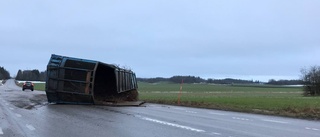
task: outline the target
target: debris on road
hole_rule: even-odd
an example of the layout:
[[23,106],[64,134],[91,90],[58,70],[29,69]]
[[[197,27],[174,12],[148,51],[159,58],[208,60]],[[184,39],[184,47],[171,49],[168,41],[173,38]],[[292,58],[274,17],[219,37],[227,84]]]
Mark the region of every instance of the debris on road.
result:
[[45,95],[43,94],[36,94],[34,95],[18,95],[8,100],[10,102],[15,106],[19,108],[30,109],[32,109],[40,107],[47,105],[47,100]]

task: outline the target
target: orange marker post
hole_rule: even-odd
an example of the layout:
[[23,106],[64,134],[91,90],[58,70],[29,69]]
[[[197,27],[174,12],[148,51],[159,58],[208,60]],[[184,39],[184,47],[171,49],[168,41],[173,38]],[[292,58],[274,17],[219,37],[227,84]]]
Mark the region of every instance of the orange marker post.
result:
[[178,104],[180,107],[180,99],[182,94],[182,90],[183,80],[183,78],[180,85],[180,90],[178,96]]

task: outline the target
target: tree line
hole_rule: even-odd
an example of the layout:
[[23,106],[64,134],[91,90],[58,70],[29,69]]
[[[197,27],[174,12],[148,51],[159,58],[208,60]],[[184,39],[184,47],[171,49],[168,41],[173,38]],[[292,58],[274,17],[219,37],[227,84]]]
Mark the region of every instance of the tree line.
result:
[[303,85],[304,83],[304,81],[302,80],[277,80],[271,79],[265,84],[276,85]]
[[181,83],[183,79],[184,84],[185,83],[197,83],[206,82],[206,80],[199,77],[193,76],[172,76],[174,77],[166,78],[161,77],[151,78],[137,78],[137,81],[151,83],[164,82]]
[[257,81],[249,80],[233,79],[232,78],[220,79],[211,79],[210,77],[207,81],[207,83],[222,84],[257,84],[261,83],[260,81],[256,80]]
[[35,69],[33,70],[18,70],[17,74],[15,79],[17,80],[30,81],[45,81],[46,77],[46,71],[42,72],[38,71],[40,70]]
[[151,78],[137,78],[138,81],[143,82],[151,83],[164,82],[181,83],[183,79],[184,84],[185,83],[205,83],[222,84],[253,84],[262,83],[259,81],[248,80],[234,79],[230,78],[222,79],[214,79],[210,78],[208,79],[204,79],[200,77],[196,76],[172,76],[174,77],[166,78],[161,77]]
[[203,83],[222,84],[259,84],[264,83],[262,84],[277,85],[302,85],[305,83],[302,79],[292,80],[277,80],[271,79],[267,82],[262,82],[258,80],[246,80],[229,78],[221,79],[215,79],[211,78],[207,79],[204,79],[200,77],[192,76],[172,76],[174,77],[166,78],[161,77],[151,78],[137,78],[138,81],[143,82],[151,83],[164,82],[181,83],[183,79],[184,84],[185,83]]
[[0,67],[0,80],[6,79],[10,79],[11,77],[10,78],[10,74],[4,67]]

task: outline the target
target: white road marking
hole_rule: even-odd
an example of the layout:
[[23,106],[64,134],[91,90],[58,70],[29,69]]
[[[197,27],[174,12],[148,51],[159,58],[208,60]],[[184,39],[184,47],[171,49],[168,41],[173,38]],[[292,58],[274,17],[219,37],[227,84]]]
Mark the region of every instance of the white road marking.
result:
[[4,104],[8,106],[9,104],[10,103],[6,103]]
[[172,109],[180,110],[184,110],[186,109],[180,108],[173,107]]
[[9,108],[10,110],[14,110],[14,108],[10,107]]
[[16,113],[15,115],[18,117],[22,117],[22,115]]
[[276,123],[287,124],[289,122],[280,121],[267,119],[262,119],[262,121],[271,122]]
[[219,113],[209,112],[209,114],[218,115],[222,115],[220,116],[225,115],[227,114]]
[[0,135],[3,135],[4,134],[2,128],[0,126]]
[[320,129],[312,128],[312,130],[318,131]]
[[207,132],[203,130],[190,127],[177,124],[167,122],[158,120],[145,117],[141,117],[141,119],[157,123],[170,126],[179,128],[188,130],[196,132]]
[[304,129],[310,130],[319,131],[319,129],[315,128],[311,128],[307,127]]
[[198,112],[192,111],[186,111],[187,113],[191,113],[196,114]]
[[148,105],[148,107],[158,107],[160,106],[152,105]]
[[26,127],[30,130],[32,131],[36,129],[31,125],[27,124]]
[[214,135],[221,135],[221,133],[212,132],[211,134]]
[[244,118],[232,117],[234,119],[238,120],[249,121],[249,119]]

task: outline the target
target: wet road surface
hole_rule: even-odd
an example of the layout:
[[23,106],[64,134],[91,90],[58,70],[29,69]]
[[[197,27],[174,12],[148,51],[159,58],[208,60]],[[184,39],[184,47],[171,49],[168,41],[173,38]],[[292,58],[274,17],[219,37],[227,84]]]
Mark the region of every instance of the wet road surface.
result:
[[288,136],[289,137],[320,137],[320,122],[288,118],[242,113],[214,110],[192,108],[166,105],[152,104],[145,104],[139,107],[118,107],[85,105],[59,105],[47,103],[44,91],[29,91],[31,90],[22,91],[21,88],[16,86],[13,80],[8,80],[6,84],[0,86],[0,137],[54,137],[67,136],[74,137],[104,137],[108,136],[121,137],[170,137],[174,136],[193,137],[197,136],[212,137],[280,137]]

